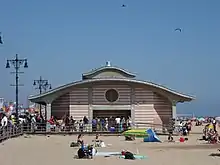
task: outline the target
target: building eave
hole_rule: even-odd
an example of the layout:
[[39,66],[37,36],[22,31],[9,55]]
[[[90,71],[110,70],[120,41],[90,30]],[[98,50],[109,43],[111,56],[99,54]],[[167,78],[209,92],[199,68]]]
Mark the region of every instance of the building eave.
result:
[[152,82],[145,81],[132,79],[113,78],[112,78],[107,78],[103,79],[90,79],[73,82],[53,89],[42,94],[35,95],[28,98],[31,101],[33,101],[54,93],[57,92],[61,91],[68,88],[80,85],[105,81],[115,81],[135,83],[149,86],[160,89],[167,92],[180,97],[179,101],[177,102],[191,101],[195,99],[195,97],[184,94],[173,90],[161,85],[156,84]]

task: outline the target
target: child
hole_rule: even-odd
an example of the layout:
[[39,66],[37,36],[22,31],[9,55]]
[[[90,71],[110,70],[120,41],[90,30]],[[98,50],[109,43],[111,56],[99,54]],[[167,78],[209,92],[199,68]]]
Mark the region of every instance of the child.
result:
[[168,138],[168,142],[173,142],[173,138],[171,133],[169,133]]

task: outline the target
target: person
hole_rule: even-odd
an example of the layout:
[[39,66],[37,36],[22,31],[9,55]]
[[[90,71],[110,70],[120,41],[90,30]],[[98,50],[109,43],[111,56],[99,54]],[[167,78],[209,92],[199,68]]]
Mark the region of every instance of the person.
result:
[[77,143],[80,145],[84,145],[83,136],[82,134],[79,134],[77,138]]
[[216,121],[214,117],[212,121],[214,131],[216,132]]
[[174,140],[172,135],[173,134],[169,133],[168,138],[168,142],[175,142],[172,140]]
[[218,142],[218,133],[213,130],[215,129],[211,129],[208,134],[208,142],[214,144]]
[[99,134],[96,134],[95,138],[96,139],[91,141],[95,144],[92,144],[96,147],[105,147],[105,145],[104,141],[100,140],[99,138]]
[[80,120],[79,123],[79,131],[82,132],[83,132],[84,126],[83,120]]
[[6,115],[5,114],[1,115],[3,116],[1,122],[1,126],[3,127],[7,127],[8,123],[8,119]]
[[92,124],[92,130],[94,133],[97,129],[97,120],[94,118],[93,117]]
[[186,127],[187,130],[188,136],[191,130],[192,125],[190,119],[188,122],[187,120]]
[[123,154],[125,159],[135,160],[134,154],[128,151],[123,150],[123,151],[121,152],[122,156]]
[[120,127],[121,119],[118,115],[115,119],[116,127],[116,131],[119,132],[120,131]]
[[89,121],[87,117],[85,115],[83,118],[83,122],[86,126],[89,122]]
[[75,122],[76,122],[73,118],[73,116],[71,116],[70,119],[70,131],[73,131],[71,132],[76,131],[77,131],[76,127],[75,126]]

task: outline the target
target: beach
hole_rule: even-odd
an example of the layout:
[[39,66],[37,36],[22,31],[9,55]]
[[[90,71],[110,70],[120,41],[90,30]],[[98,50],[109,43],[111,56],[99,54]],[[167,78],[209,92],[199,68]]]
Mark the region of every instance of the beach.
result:
[[[125,141],[124,136],[101,136],[100,138],[104,141],[107,146],[104,148],[97,148],[98,151],[116,151],[120,152],[124,149],[138,154],[147,156],[147,158],[143,160],[129,160],[121,159],[117,156],[107,158],[99,156],[94,157],[94,159],[90,160],[83,160],[75,159],[74,156],[77,152],[78,148],[71,148],[69,144],[77,139],[77,135],[52,135],[48,136],[42,135],[38,135],[22,136],[2,142],[0,145],[0,161],[2,165],[38,165],[42,164],[49,165],[71,165],[77,163],[82,164],[90,163],[90,165],[101,164],[105,163],[105,165],[114,163],[127,164],[136,163],[136,165],[142,164],[171,165],[193,165],[197,164],[204,165],[210,164],[215,165],[220,164],[220,157],[216,157],[208,156],[212,153],[218,153],[217,149],[220,148],[219,144],[207,144],[203,141],[199,141],[198,138],[201,138],[202,134],[192,134],[188,136],[189,140],[182,143],[178,142],[170,143],[166,141],[167,136],[160,136],[160,139],[165,142],[159,143],[144,143],[142,138],[138,138],[134,141]],[[85,135],[84,139],[86,143],[91,143],[95,136],[89,136]],[[202,127],[193,128],[195,132],[201,132]],[[178,141],[178,137],[174,137],[174,140]]]

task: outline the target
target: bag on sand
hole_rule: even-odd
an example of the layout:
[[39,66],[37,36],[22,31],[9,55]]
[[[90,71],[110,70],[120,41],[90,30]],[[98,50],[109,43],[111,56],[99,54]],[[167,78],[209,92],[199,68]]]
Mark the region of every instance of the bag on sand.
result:
[[126,152],[124,156],[125,156],[125,160],[126,159],[134,160],[135,158],[133,154],[134,153],[128,152]]
[[84,151],[81,147],[78,151],[78,158],[81,159],[85,157],[86,156]]

